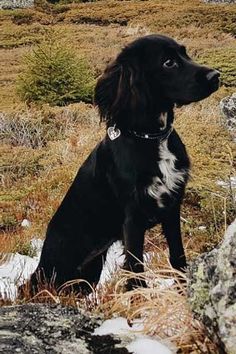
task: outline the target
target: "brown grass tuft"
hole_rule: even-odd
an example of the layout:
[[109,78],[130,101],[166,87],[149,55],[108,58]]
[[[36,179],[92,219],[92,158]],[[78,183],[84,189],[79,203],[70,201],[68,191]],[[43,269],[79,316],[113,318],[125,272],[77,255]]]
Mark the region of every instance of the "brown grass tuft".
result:
[[[145,280],[149,284],[149,288],[137,288],[131,291],[124,293],[123,289],[128,279],[133,278],[134,274],[126,271],[122,271],[117,275],[116,280],[99,290],[98,295],[99,300],[97,310],[102,312],[107,317],[122,316],[126,318],[131,328],[134,323],[138,323],[143,326],[142,333],[153,336],[157,336],[165,341],[170,341],[180,348],[182,353],[218,353],[218,349],[207,335],[206,331],[203,327],[197,320],[193,318],[187,299],[186,292],[186,279],[184,274],[173,270],[167,261],[166,254],[156,249],[158,256],[158,266],[157,263],[157,256],[154,254],[146,268],[145,273],[139,274],[139,280]],[[167,284],[170,278],[175,282]],[[110,287],[113,283],[113,288]]]

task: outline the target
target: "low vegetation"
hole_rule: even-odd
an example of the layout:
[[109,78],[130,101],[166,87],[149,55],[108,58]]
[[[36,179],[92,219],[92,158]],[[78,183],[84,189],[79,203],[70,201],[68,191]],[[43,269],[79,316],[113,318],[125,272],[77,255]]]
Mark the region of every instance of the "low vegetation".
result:
[[[186,45],[190,53],[198,62],[211,65],[221,71],[223,85],[219,91],[204,101],[177,109],[175,126],[185,143],[192,160],[192,178],[188,186],[182,212],[183,237],[189,261],[200,253],[213,248],[220,240],[227,225],[232,221],[235,211],[235,197],[233,190],[220,186],[217,181],[230,181],[230,177],[235,175],[235,145],[223,126],[219,106],[220,99],[236,90],[235,32],[236,5],[208,5],[199,0],[157,1],[103,1],[86,3],[62,1],[56,5],[40,1],[34,9],[0,11],[0,139],[1,187],[0,201],[2,210],[0,224],[1,231],[0,249],[3,253],[14,252],[31,255],[30,242],[32,237],[44,237],[46,225],[59,204],[80,166],[91,150],[104,135],[104,126],[100,126],[96,109],[90,104],[94,77],[98,77],[106,65],[124,45],[139,36],[156,32],[172,36]],[[149,311],[151,317],[147,317],[147,332],[162,335],[165,322],[166,302],[162,301],[159,309],[156,300],[167,295],[157,292],[130,293],[123,297],[115,280],[101,291],[100,306],[95,301],[85,306],[105,312],[108,316],[113,313],[125,314],[132,320],[142,312]],[[169,309],[178,317],[182,305],[186,315],[182,328],[190,328],[185,334],[179,332],[175,340],[184,353],[217,352],[212,346],[199,323],[193,321],[188,309],[184,289],[180,295],[174,287],[167,296]],[[150,265],[152,274],[159,274],[163,268],[170,271],[166,254],[166,244],[158,227],[148,232],[146,250],[161,255]],[[63,297],[64,304],[76,304],[72,295]],[[26,218],[31,222],[31,228],[23,228],[20,223]],[[153,314],[157,312],[163,315],[163,321],[156,323]],[[57,33],[57,39],[46,42],[48,33]],[[57,79],[50,81],[52,70]],[[129,303],[130,307],[124,306],[122,298]],[[131,301],[134,296],[138,301]],[[50,301],[57,296],[53,294]]]
[[91,68],[89,68],[84,59],[76,57],[74,53],[73,48],[68,46],[65,42],[60,41],[60,37],[52,30],[46,32],[44,41],[38,45],[33,51],[24,56],[24,67],[22,73],[18,76],[17,90],[22,100],[28,103],[36,103],[40,104],[47,103],[51,105],[55,105],[62,106],[70,103],[82,101],[91,103],[92,99],[94,86],[94,80]]

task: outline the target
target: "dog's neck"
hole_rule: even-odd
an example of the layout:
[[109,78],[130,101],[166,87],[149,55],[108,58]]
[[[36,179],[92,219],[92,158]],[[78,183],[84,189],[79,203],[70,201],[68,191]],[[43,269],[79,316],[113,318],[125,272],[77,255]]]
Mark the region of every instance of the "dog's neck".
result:
[[173,130],[173,121],[174,117],[173,110],[168,112],[160,112],[156,117],[152,117],[148,116],[148,119],[142,124],[137,124],[139,121],[136,120],[136,124],[129,128],[129,127],[124,127],[120,126],[115,123],[111,124],[112,123],[108,124],[107,132],[110,140],[114,140],[118,138],[121,134],[125,136],[134,137],[132,138],[150,141],[160,141],[167,140]]
[[167,130],[171,127],[173,123],[174,117],[173,109],[169,109],[168,111],[161,111],[152,113],[144,114],[136,114],[136,117],[132,114],[128,115],[129,119],[123,119],[123,117],[117,117],[116,119],[112,119],[108,122],[107,127],[116,126],[116,128],[120,129],[123,134],[129,131],[134,131],[141,134],[143,133],[152,134],[160,133]]

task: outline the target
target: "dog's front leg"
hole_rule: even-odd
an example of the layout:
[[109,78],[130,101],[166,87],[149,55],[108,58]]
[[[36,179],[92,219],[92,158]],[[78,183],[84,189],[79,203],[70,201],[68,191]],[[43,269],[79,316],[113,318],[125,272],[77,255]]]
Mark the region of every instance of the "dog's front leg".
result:
[[[123,227],[123,232],[125,251],[125,269],[136,273],[140,273],[144,271],[143,262],[143,250],[144,242],[145,226],[144,228],[141,221],[140,223],[140,219],[137,214],[128,213],[125,220]],[[144,280],[135,279],[135,277],[129,279],[126,286],[127,290],[131,290],[135,287],[140,286],[146,287],[146,284]]]
[[186,260],[183,245],[181,236],[180,215],[180,204],[174,207],[166,214],[162,224],[163,231],[167,241],[169,248],[170,262],[173,268],[183,271],[186,266]]

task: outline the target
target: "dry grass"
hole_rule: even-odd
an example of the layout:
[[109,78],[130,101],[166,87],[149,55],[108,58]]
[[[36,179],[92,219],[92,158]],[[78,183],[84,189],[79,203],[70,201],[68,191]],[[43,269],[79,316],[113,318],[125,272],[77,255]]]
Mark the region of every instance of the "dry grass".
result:
[[29,230],[22,232],[22,230],[18,227],[19,228],[15,230],[12,233],[8,231],[1,234],[0,243],[0,251],[1,249],[0,258],[0,263],[5,259],[5,255],[11,253],[15,253],[17,252],[23,255],[26,255],[30,257],[34,257],[35,255],[35,249],[31,246],[32,232],[33,231]]
[[[0,197],[2,210],[1,217],[1,225],[2,231],[14,234],[20,230],[24,233],[20,226],[22,220],[26,218],[32,221],[32,235],[43,235],[45,226],[73,179],[78,167],[96,144],[101,136],[101,130],[95,110],[88,105],[78,104],[68,108],[57,108],[51,109],[47,107],[39,111],[34,110],[4,116],[7,121],[12,117],[14,124],[11,133],[15,139],[9,139],[9,129],[3,131],[3,135],[7,132],[6,141],[1,147],[1,179],[2,187]],[[38,121],[41,127],[42,136],[30,134],[30,140],[34,146],[28,146],[28,138],[21,120],[33,123]],[[42,146],[35,146],[35,142],[40,141],[48,142]],[[45,139],[45,133],[48,138],[51,129],[50,139]]]
[[[4,209],[4,231],[0,247],[5,252],[18,252],[27,254],[29,242],[33,235],[43,235],[47,223],[70,184],[79,166],[104,134],[104,127],[99,127],[97,114],[93,107],[80,104],[64,108],[51,108],[47,106],[39,111],[35,108],[22,112],[19,121],[27,116],[31,120],[38,119],[42,122],[51,123],[56,126],[58,122],[63,122],[64,130],[63,139],[58,140],[58,134],[45,146],[40,146],[34,149],[20,145],[16,146],[9,141],[5,143],[2,157],[10,164],[3,174],[4,188],[2,198]],[[144,321],[144,333],[171,340],[184,353],[218,353],[217,347],[211,342],[200,323],[193,319],[186,297],[186,288],[179,280],[180,275],[169,266],[165,241],[158,227],[147,233],[146,250],[155,255],[148,265],[145,274],[141,275],[151,284],[156,283],[153,287],[146,289],[139,288],[127,293],[122,292],[125,282],[132,274],[121,271],[112,281],[101,288],[89,298],[66,292],[69,283],[58,293],[50,286],[32,299],[27,292],[23,301],[49,302],[85,308],[90,311],[103,312],[108,319],[112,314],[126,316],[131,324],[142,317]],[[216,102],[227,93],[222,89],[219,93],[205,101],[177,110],[176,127],[188,148],[193,162],[193,177],[188,187],[182,213],[184,242],[188,259],[195,258],[199,253],[211,248],[221,239],[225,224],[234,216],[230,206],[230,193],[215,183],[218,178],[226,179],[230,174],[235,173],[232,157],[235,153],[235,147],[220,124],[220,116]],[[170,277],[178,278],[175,284],[165,289],[155,279],[166,279]],[[24,230],[20,224],[24,217],[32,221],[32,227]],[[37,157],[36,170],[26,168]],[[206,230],[199,230],[200,225],[206,225]],[[16,171],[16,159],[20,166]],[[5,116],[10,118],[14,113]],[[228,216],[226,221],[223,212]]]
[[[236,70],[234,58],[236,45],[234,40],[236,6],[205,5],[201,0],[152,1],[101,1],[93,3],[68,5],[62,7],[32,10],[12,11],[0,11],[0,93],[1,129],[0,166],[1,192],[0,196],[1,220],[0,250],[4,253],[15,252],[30,254],[30,241],[32,237],[44,237],[46,226],[72,181],[79,167],[97,143],[104,135],[104,126],[99,126],[97,113],[91,105],[77,104],[62,108],[38,107],[28,107],[17,98],[15,87],[16,77],[21,71],[21,58],[35,44],[42,40],[45,30],[49,26],[62,33],[63,38],[71,43],[77,52],[86,57],[98,76],[111,58],[128,42],[141,35],[157,32],[172,36],[186,45],[193,57],[200,61],[208,62],[221,69],[228,88],[223,87],[211,97],[204,101],[177,109],[175,126],[186,145],[192,160],[192,178],[188,186],[182,210],[182,225],[184,242],[188,259],[193,259],[200,253],[210,249],[220,241],[226,226],[234,218],[235,208],[232,192],[216,184],[219,179],[226,181],[235,173],[236,148],[222,125],[222,119],[218,107],[220,99],[235,90],[234,74]],[[154,334],[164,338],[171,337],[183,353],[217,353],[217,349],[210,341],[200,324],[193,319],[186,300],[186,288],[178,282],[169,288],[161,288],[158,284],[148,289],[138,289],[124,294],[122,288],[129,274],[122,272],[115,279],[89,298],[83,298],[61,291],[59,295],[51,288],[42,291],[33,301],[57,302],[103,312],[109,317],[113,313],[126,315],[131,324],[136,318],[144,317],[145,333]],[[166,243],[158,226],[147,233],[146,250],[155,254],[143,276],[151,281],[179,275],[170,268],[167,260]],[[21,228],[21,221],[26,218],[32,222],[31,228]],[[25,301],[32,301],[26,293]]]
[[127,321],[131,328],[134,324],[139,324],[138,333],[154,336],[175,347],[181,350],[182,354],[197,353],[221,353],[217,346],[212,342],[203,326],[193,317],[187,300],[186,291],[186,280],[183,274],[172,269],[168,261],[168,257],[166,252],[154,247],[148,261],[145,266],[145,272],[138,275],[140,280],[145,280],[149,286],[148,288],[137,288],[128,292],[124,292],[124,288],[128,279],[133,277],[133,273],[121,270],[114,276],[112,280],[95,290],[91,286],[92,292],[89,296],[84,296],[68,291],[73,285],[82,282],[80,279],[65,283],[57,292],[53,287],[53,281],[42,288],[35,296],[31,297],[27,285],[24,289],[20,299],[15,302],[19,304],[22,303],[33,302],[61,304],[85,309],[94,313],[103,314],[104,318],[110,318],[116,316],[121,316],[127,318]]
[[[57,30],[61,31],[63,38],[76,48],[80,54],[86,56],[98,75],[110,58],[114,57],[123,45],[135,38],[148,33],[162,33],[172,36],[186,44],[191,54],[196,58],[208,62],[222,70],[225,81],[233,85],[232,79],[228,79],[229,74],[232,78],[232,73],[236,71],[234,58],[236,45],[234,40],[236,12],[236,5],[227,6],[207,5],[198,0],[188,1],[184,0],[170,1],[153,1],[100,1],[92,3],[66,5],[67,10],[59,12],[60,5],[55,12],[44,9],[35,9],[8,11],[0,11],[0,109],[9,110],[21,104],[15,92],[15,80],[21,69],[21,57],[35,44],[41,41],[48,26],[52,26]],[[14,20],[16,16],[23,18],[25,13],[26,22],[18,22]],[[226,67],[225,62],[231,63]],[[31,15],[31,21],[27,20]]]
[[104,303],[99,305],[97,311],[101,311],[109,318],[115,316],[122,316],[126,318],[131,327],[136,323],[141,323],[143,326],[142,333],[160,338],[165,341],[174,344],[179,350],[181,347],[181,353],[218,353],[217,346],[213,344],[201,324],[193,318],[189,305],[186,298],[186,288],[178,279],[179,274],[175,274],[167,265],[164,269],[159,263],[158,268],[149,269],[145,274],[140,275],[140,279],[152,280],[155,281],[159,278],[160,284],[171,276],[176,279],[176,283],[169,287],[157,285],[152,288],[138,288],[129,292],[124,293],[119,288],[126,282],[128,278],[134,276],[131,274],[120,274],[121,278],[109,296],[109,293],[102,294],[102,299]]
[[[99,140],[104,136],[104,128],[99,126],[96,111],[90,106],[80,104],[64,108],[50,108],[46,106],[43,110],[29,109],[25,111],[3,115],[4,122],[2,135],[6,141],[1,147],[1,175],[2,189],[0,197],[3,210],[2,215],[2,230],[13,235],[17,232],[25,232],[20,226],[22,220],[26,218],[32,221],[32,235],[44,236],[46,225],[72,181],[79,167]],[[213,98],[177,111],[176,127],[187,147],[192,159],[192,179],[189,184],[183,209],[183,226],[185,242],[192,247],[192,257],[197,254],[208,249],[218,242],[224,228],[231,220],[233,216],[233,206],[230,191],[217,185],[216,180],[228,180],[229,176],[235,174],[235,168],[233,160],[235,153],[235,147],[230,138],[219,123],[220,115],[216,105],[218,98]],[[155,230],[149,233],[156,244],[160,242]],[[29,127],[40,127],[33,132],[25,130],[25,122],[30,123]],[[203,224],[207,230],[198,230]]]

